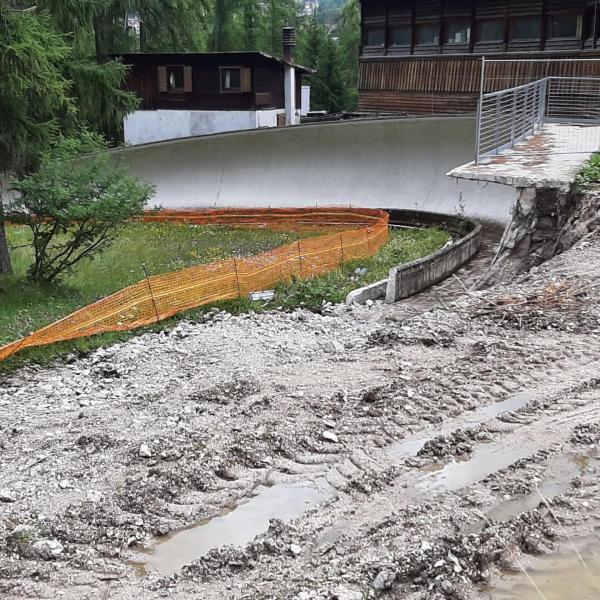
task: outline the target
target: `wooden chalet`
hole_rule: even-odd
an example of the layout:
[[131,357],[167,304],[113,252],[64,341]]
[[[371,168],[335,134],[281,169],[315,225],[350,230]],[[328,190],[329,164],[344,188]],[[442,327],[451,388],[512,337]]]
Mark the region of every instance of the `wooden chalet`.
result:
[[[412,114],[450,114],[475,112],[481,85],[481,57],[509,62],[489,62],[485,68],[485,92],[504,89],[550,75],[563,76],[600,76],[600,62],[579,62],[565,59],[600,58],[599,38],[600,26],[599,0],[361,0],[362,26],[362,40],[360,53],[359,106],[360,111]],[[522,59],[552,59],[547,61],[529,62]]]
[[124,118],[124,141],[129,144],[138,144],[178,138],[241,130],[299,124],[307,89],[302,87],[302,77],[312,71],[294,63],[293,54],[295,39],[293,28],[284,28],[284,59],[278,58],[259,52],[171,53],[139,53],[118,55],[129,68],[124,88],[140,97],[140,108]]
[[[130,67],[125,89],[134,92],[141,98],[141,110],[173,109],[178,110],[252,110],[285,108],[284,81],[284,60],[259,52],[217,52],[213,53],[143,53],[119,55],[122,61]],[[311,71],[294,64],[297,75],[295,81],[297,106],[300,106],[302,75]]]

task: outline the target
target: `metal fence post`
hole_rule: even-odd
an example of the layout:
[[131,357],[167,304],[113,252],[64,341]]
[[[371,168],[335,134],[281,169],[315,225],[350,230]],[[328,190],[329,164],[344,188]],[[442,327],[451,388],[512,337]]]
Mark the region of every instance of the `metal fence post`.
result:
[[496,104],[495,127],[495,144],[496,154],[499,154],[499,146],[500,146],[499,142],[500,120],[500,105],[501,97],[499,94],[496,99]]
[[544,124],[546,116],[546,105],[548,93],[548,86],[551,81],[551,78],[545,78],[541,83],[541,88],[540,93],[541,97],[540,99],[538,119],[539,120],[540,128],[542,128]]
[[511,120],[512,118],[511,127],[511,147],[514,148],[515,146],[515,133],[516,125],[517,103],[517,92],[513,90],[512,94],[513,98],[512,105],[512,111]]
[[523,121],[523,130],[522,135],[525,137],[528,131],[530,122],[529,109],[529,87],[526,87],[524,90]]
[[475,164],[479,164],[480,151],[481,137],[481,125],[482,121],[483,101],[484,90],[485,76],[485,56],[483,56],[481,60],[481,67],[480,90],[477,114],[476,127],[476,149]]
[[151,300],[154,310],[156,318],[156,323],[160,322],[160,317],[157,305],[152,287],[150,282],[150,278],[146,264],[142,262],[142,266],[149,292]]

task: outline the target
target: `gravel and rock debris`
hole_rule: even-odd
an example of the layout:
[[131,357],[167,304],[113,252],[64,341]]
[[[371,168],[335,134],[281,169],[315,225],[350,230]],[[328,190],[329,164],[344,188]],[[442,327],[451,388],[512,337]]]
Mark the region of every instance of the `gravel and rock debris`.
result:
[[[9,599],[36,598],[150,600],[166,597],[209,600],[261,598],[316,600],[486,598],[500,570],[519,569],[531,554],[550,551],[562,536],[588,533],[595,526],[600,497],[600,404],[598,400],[600,351],[600,238],[592,234],[569,250],[507,284],[438,304],[430,311],[412,310],[410,300],[397,305],[325,306],[320,314],[302,310],[238,315],[212,311],[199,322],[182,322],[170,331],[149,334],[47,367],[29,366],[0,379],[0,597]],[[263,488],[292,482],[323,482],[332,491],[325,500],[291,522],[265,519],[263,533],[241,547],[219,545],[174,573],[164,575],[145,565],[146,553],[190,526],[201,527],[212,517],[225,519]],[[484,517],[500,504],[531,493],[563,455],[581,457],[581,468],[549,502],[499,521]],[[500,460],[493,473],[431,487],[449,463],[462,474],[476,468],[480,450],[512,450],[509,466]],[[529,395],[523,407],[490,416],[481,410],[524,391]],[[423,438],[407,456],[394,456],[393,444]]]

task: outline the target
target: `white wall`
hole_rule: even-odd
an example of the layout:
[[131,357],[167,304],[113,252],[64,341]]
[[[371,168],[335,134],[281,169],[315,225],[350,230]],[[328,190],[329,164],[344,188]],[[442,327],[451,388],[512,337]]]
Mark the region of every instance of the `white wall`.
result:
[[310,102],[311,94],[311,87],[303,85],[301,88],[301,107],[300,111],[302,116],[306,116],[311,110]]
[[264,110],[256,111],[256,122],[255,127],[258,128],[273,127],[277,127],[277,115],[286,112],[282,109],[273,109],[271,110]]
[[286,125],[296,125],[300,124],[300,107],[296,107],[296,69],[288,64],[284,64],[284,95],[285,103]]
[[136,111],[125,118],[124,123],[124,134],[125,142],[132,145],[143,144],[152,142],[225,132],[252,129],[259,127],[277,127],[277,114],[285,111],[276,109],[274,110],[246,111],[203,111],[181,110],[144,110]]
[[456,180],[444,175],[451,169],[473,159],[475,118],[448,117],[435,118],[380,120],[299,126],[237,133],[160,143],[117,151],[115,155],[125,158],[134,173],[153,181],[158,188],[154,203],[167,207],[246,206],[309,206],[330,204],[390,208],[411,208],[450,213],[463,212],[469,216],[505,223],[516,199],[515,189],[507,186]]

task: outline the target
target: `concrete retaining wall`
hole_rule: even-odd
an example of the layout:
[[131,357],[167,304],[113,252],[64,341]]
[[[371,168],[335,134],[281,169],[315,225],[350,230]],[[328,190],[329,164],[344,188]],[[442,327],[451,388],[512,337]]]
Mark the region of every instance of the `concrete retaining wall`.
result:
[[126,117],[124,121],[124,137],[127,144],[136,145],[165,140],[251,129],[277,126],[277,115],[285,110],[275,110],[243,111],[173,110],[144,110],[136,111]]
[[386,290],[385,300],[390,303],[413,295],[445,279],[457,270],[477,253],[480,243],[481,225],[458,217],[420,213],[405,216],[411,221],[425,225],[442,226],[453,232],[459,232],[463,234],[461,239],[429,256],[395,268],[391,269]]
[[516,191],[508,186],[456,180],[445,175],[451,169],[472,159],[474,148],[474,120],[471,116],[332,123],[223,134],[137,146],[114,152],[127,162],[134,173],[155,183],[157,187],[156,204],[168,208],[219,206],[278,207],[321,205],[345,205],[415,209],[451,214],[462,213],[475,219],[506,223],[516,200]]

